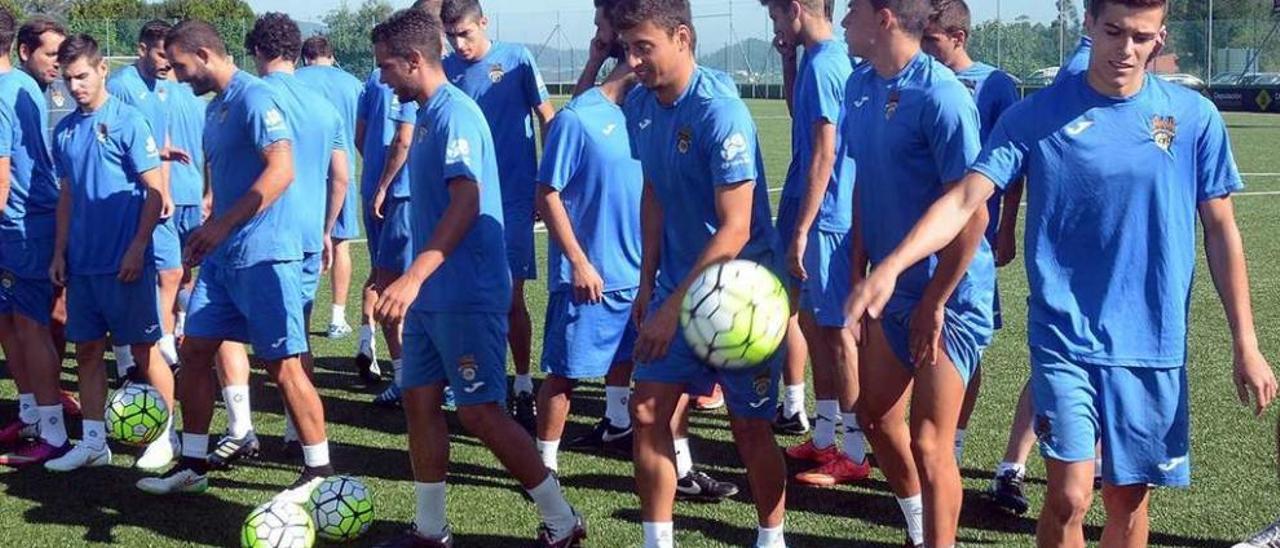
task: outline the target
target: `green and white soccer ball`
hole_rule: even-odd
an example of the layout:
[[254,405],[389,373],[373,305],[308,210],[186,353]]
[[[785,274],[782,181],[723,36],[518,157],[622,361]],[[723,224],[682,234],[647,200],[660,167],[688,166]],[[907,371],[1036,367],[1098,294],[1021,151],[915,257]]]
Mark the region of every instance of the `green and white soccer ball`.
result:
[[747,369],[760,364],[774,354],[784,338],[790,314],[788,292],[779,279],[767,268],[757,263],[744,260],[734,260],[707,267],[694,282],[682,302],[681,321],[684,337],[696,355],[710,366],[726,369]]
[[319,484],[312,492],[309,499],[312,520],[320,537],[326,540],[342,542],[356,539],[366,533],[374,518],[374,509],[371,493],[365,484],[355,478],[347,476],[331,476]]
[[135,445],[146,445],[156,440],[163,434],[170,416],[168,407],[162,397],[154,387],[144,384],[131,383],[116,391],[109,399],[105,415],[107,431],[111,437],[123,443]]
[[255,508],[246,519],[242,526],[241,539],[243,548],[310,548],[315,542],[315,530],[311,517],[303,507],[291,502],[273,500]]

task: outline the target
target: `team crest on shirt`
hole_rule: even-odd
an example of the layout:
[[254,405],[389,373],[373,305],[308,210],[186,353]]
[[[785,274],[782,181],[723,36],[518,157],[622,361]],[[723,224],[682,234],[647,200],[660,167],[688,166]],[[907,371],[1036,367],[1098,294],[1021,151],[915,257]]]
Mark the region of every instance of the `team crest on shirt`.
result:
[[890,92],[885,108],[884,113],[886,121],[892,119],[898,108],[900,100],[900,94],[898,90],[894,90]]
[[51,93],[51,100],[55,106],[60,108],[64,106],[66,101],[66,97],[65,96],[60,89],[54,88]]
[[469,385],[461,388],[468,394],[473,393],[482,388],[486,384],[482,381],[477,381],[478,371],[478,365],[474,356],[469,354],[460,357],[458,361],[458,371],[460,378]]
[[167,100],[167,89],[163,87],[157,88],[156,94],[159,100],[163,102]]
[[155,140],[153,136],[148,136],[145,145],[145,149],[149,157],[156,157],[160,154]]
[[691,128],[686,127],[680,129],[677,134],[676,146],[679,153],[686,154],[690,149],[692,141],[692,132]]
[[503,77],[505,76],[505,72],[501,64],[495,64],[497,63],[491,65],[488,72],[488,76],[492,83],[496,84],[502,81]]
[[96,127],[96,136],[97,140],[101,143],[106,143],[108,139],[108,135],[109,133],[107,125],[104,123],[99,123]]
[[1176,136],[1177,123],[1175,117],[1171,116],[1165,117],[1157,115],[1152,118],[1152,124],[1151,135],[1156,145],[1166,152],[1170,152],[1171,147]]

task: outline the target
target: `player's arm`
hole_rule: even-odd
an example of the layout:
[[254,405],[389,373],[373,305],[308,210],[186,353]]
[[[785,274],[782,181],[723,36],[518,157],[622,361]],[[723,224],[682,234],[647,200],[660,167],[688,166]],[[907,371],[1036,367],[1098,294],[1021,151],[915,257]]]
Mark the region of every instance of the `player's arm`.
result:
[[60,182],[59,196],[55,212],[55,229],[54,250],[51,263],[49,267],[49,275],[53,284],[63,287],[66,283],[66,276],[65,257],[69,238],[71,214],[71,190],[69,180],[64,177]]
[[1017,240],[1016,236],[1018,216],[1025,183],[1025,178],[1010,185],[1003,194],[996,239],[996,263],[997,267],[1003,267],[1013,262],[1017,255]]
[[608,58],[612,44],[596,36],[591,40],[588,58],[583,70],[578,79],[572,92],[572,97],[576,97],[596,86],[596,80],[605,62]]
[[778,38],[774,38],[773,45],[780,55],[783,74],[783,84],[782,89],[788,112],[791,115],[794,111],[794,90],[797,71],[796,45]]
[[0,217],[3,217],[3,211],[7,203],[10,192],[11,180],[11,156],[0,156]]
[[549,135],[551,122],[555,116],[555,108],[549,100],[544,100],[533,109],[535,114],[539,121],[541,134],[544,142],[548,139]]
[[565,257],[572,265],[574,298],[575,302],[599,303],[603,298],[603,280],[581,247],[577,239],[559,191],[550,186],[543,184],[538,187],[538,203],[541,216],[552,238],[564,253]]
[[413,138],[414,130],[414,123],[401,122],[397,124],[395,134],[387,152],[386,161],[379,177],[378,184],[373,203],[374,207],[373,212],[376,217],[382,218],[382,207],[392,183],[407,161]]
[[808,235],[818,215],[833,172],[836,159],[836,125],[827,121],[822,121],[813,125],[813,144],[805,194],[800,204],[794,234],[781,235],[788,239],[787,255],[788,267],[791,273],[801,279],[808,277],[803,264],[808,241]]
[[331,153],[329,169],[327,207],[324,229],[324,251],[322,261],[323,269],[327,271],[332,265],[333,256],[332,249],[332,233],[338,219],[345,204],[346,194],[350,184],[350,175],[348,171],[348,162],[345,150],[341,148],[335,148]]
[[151,243],[155,228],[159,222],[166,198],[163,194],[166,183],[163,168],[157,167],[138,174],[146,194],[139,218],[138,227],[122,260],[118,276],[119,281],[129,283],[136,281],[141,275],[145,267],[146,251]]
[[278,140],[264,147],[260,154],[264,163],[263,171],[244,195],[239,198],[223,215],[211,218],[190,237],[187,248],[184,252],[187,264],[193,266],[197,264],[223,241],[229,233],[271,206],[285,191],[294,180],[294,157],[290,140]]
[[937,254],[938,261],[934,273],[913,313],[912,324],[919,324],[911,332],[910,348],[915,364],[935,365],[937,356],[941,353],[941,331],[945,317],[945,305],[965,275],[968,267],[983,239],[989,222],[989,213],[986,207],[979,207],[973,212],[957,237]]
[[363,159],[366,155],[366,151],[364,149],[364,141],[367,129],[365,119],[357,119],[354,132],[355,141],[354,142],[355,149]]
[[640,222],[642,248],[639,290],[632,309],[633,324],[638,327],[643,324],[652,292],[656,285],[656,278],[660,263],[662,244],[662,228],[664,220],[663,208],[650,181],[646,179],[642,189]]

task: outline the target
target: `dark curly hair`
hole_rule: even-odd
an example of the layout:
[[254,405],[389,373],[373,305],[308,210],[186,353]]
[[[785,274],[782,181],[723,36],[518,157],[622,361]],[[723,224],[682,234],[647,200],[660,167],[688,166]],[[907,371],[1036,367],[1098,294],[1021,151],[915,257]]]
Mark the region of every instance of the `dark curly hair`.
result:
[[421,54],[427,63],[439,63],[442,54],[441,27],[440,20],[420,10],[410,8],[394,13],[390,18],[374,27],[371,33],[371,41],[375,44],[383,44],[391,55],[407,59],[415,51]]
[[680,25],[693,30],[692,19],[690,4],[688,0],[619,0],[609,11],[609,18],[615,30],[620,31],[627,31],[633,29],[646,21],[673,34]]
[[301,34],[297,25],[288,15],[277,12],[269,12],[259,17],[250,31],[246,34],[244,47],[251,54],[258,53],[269,59],[282,59],[294,61],[299,57],[302,45]]
[[16,35],[16,20],[12,12],[6,7],[0,6],[0,54],[7,55],[11,49]]
[[139,31],[138,42],[145,45],[149,48],[154,48],[166,39],[167,34],[173,26],[164,20],[154,19],[145,23]]

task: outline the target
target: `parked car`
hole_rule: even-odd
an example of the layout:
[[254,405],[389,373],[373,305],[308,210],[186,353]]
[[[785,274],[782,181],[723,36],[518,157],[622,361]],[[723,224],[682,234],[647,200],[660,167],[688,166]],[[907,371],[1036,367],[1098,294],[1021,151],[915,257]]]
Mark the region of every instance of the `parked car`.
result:
[[1056,66],[1039,69],[1029,74],[1023,81],[1026,85],[1033,86],[1046,86],[1053,83],[1061,67]]
[[1222,73],[1215,76],[1210,80],[1210,86],[1230,86],[1237,85],[1244,75],[1236,72],[1231,72],[1227,73]]
[[1208,87],[1204,81],[1193,75],[1182,73],[1172,73],[1170,74],[1159,74],[1159,77],[1169,82],[1174,83],[1198,92],[1202,92]]
[[1238,85],[1245,86],[1267,86],[1280,85],[1280,73],[1253,73],[1245,75],[1239,82]]

